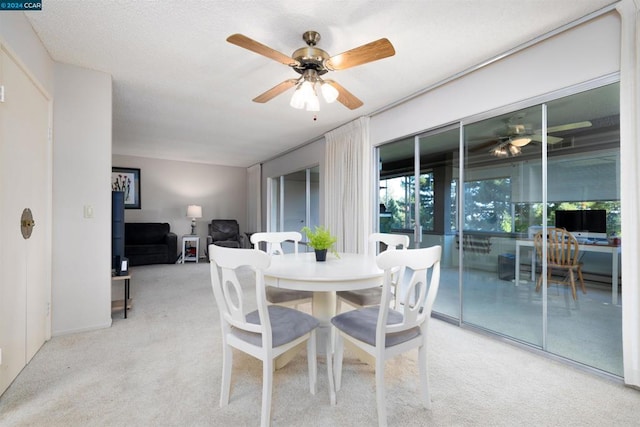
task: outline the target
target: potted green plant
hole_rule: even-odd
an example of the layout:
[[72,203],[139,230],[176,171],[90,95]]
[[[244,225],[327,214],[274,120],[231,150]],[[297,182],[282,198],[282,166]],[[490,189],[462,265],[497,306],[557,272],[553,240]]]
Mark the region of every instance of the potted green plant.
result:
[[329,230],[322,226],[316,226],[314,230],[312,230],[306,226],[302,228],[301,232],[305,234],[308,240],[307,244],[315,250],[316,260],[319,261],[325,261],[327,251],[330,250],[337,257],[339,257],[337,251],[332,247],[337,240],[336,236],[332,236]]

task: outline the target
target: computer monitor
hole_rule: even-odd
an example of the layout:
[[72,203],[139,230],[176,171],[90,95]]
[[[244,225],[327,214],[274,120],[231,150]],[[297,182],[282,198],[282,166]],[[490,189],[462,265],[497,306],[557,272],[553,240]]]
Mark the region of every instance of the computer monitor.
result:
[[575,234],[580,237],[587,238],[593,238],[598,239],[607,237],[606,231],[606,210],[555,210],[555,226],[558,228],[563,228]]

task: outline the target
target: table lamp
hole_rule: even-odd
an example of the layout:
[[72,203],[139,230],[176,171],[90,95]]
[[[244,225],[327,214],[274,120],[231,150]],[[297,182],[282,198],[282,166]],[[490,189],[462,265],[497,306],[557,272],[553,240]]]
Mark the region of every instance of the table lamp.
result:
[[195,233],[196,223],[196,219],[202,217],[202,207],[198,205],[188,205],[187,212],[186,216],[192,218],[191,230],[191,234],[193,235],[197,234]]

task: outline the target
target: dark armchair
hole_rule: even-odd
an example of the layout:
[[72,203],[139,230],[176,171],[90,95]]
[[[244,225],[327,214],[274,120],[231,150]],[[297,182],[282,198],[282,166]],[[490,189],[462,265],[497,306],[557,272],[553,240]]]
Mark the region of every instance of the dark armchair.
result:
[[238,221],[231,219],[213,219],[208,226],[207,247],[211,244],[214,244],[219,246],[235,248],[244,248],[244,237],[240,232]]

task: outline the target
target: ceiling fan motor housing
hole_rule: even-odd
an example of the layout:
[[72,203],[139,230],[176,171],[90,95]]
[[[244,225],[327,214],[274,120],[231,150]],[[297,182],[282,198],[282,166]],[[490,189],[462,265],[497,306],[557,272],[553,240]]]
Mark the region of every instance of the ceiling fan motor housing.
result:
[[300,74],[304,74],[306,70],[311,69],[316,71],[319,76],[327,73],[328,69],[324,66],[324,62],[330,58],[330,55],[325,51],[315,46],[320,39],[321,38],[319,33],[315,31],[308,31],[303,34],[302,38],[308,46],[306,47],[300,48],[293,52],[292,57],[299,62],[300,66],[292,66],[293,69]]

